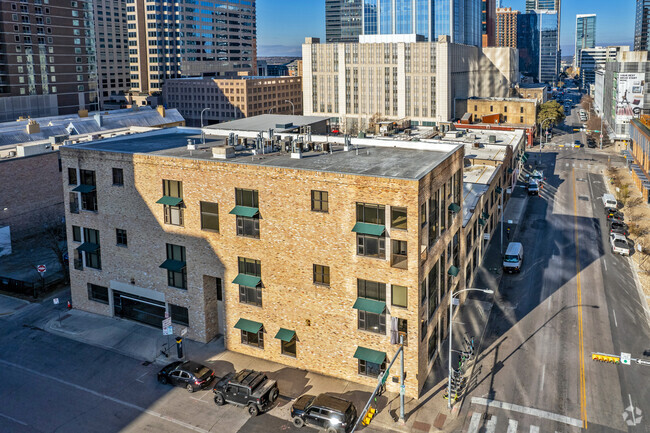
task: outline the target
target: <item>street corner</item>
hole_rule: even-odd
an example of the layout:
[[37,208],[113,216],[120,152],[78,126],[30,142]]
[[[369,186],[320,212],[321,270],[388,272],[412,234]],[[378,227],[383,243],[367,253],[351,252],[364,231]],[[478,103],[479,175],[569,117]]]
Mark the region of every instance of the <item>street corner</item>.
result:
[[22,309],[28,306],[30,303],[29,301],[8,296],[4,295],[0,295],[0,317],[9,316]]

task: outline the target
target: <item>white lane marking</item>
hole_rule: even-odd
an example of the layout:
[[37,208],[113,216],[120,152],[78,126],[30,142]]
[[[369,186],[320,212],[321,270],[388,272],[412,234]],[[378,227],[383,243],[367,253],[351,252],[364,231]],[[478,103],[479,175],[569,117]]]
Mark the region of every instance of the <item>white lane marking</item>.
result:
[[486,427],[485,433],[494,433],[495,431],[497,419],[497,417],[493,415],[489,421],[487,422]]
[[541,381],[540,391],[543,390],[544,385],[545,371],[545,363],[542,368]]
[[8,419],[18,424],[20,424],[24,426],[27,426],[28,424],[21,421],[17,419],[4,414],[0,413],[0,417],[2,417],[6,419]]
[[473,397],[471,401],[472,404],[482,405],[487,407],[500,408],[505,410],[517,412],[566,424],[578,427],[583,427],[583,420],[572,418],[567,416],[553,413],[537,409],[489,399],[477,397]]
[[507,428],[507,433],[516,433],[517,431],[518,422],[516,421],[517,420],[509,419],[508,430]]
[[632,395],[628,394],[630,404],[629,409],[630,409],[629,411],[632,415],[633,426],[634,425],[636,425],[635,412],[631,397],[631,396]]
[[612,310],[615,324],[616,328],[618,326],[617,324],[617,320],[615,312],[615,310]]
[[603,259],[603,263],[605,270],[606,272],[607,270],[607,265],[606,260]]
[[136,381],[141,382],[139,383],[144,383],[143,379],[142,381],[141,379],[146,375],[150,373],[147,372],[143,374],[136,379]]
[[477,433],[478,431],[481,414],[477,412],[474,412],[471,419],[469,427],[467,433]]
[[191,430],[201,433],[209,433],[209,431],[194,426],[177,419],[171,417],[136,405],[98,392],[63,380],[56,377],[44,374],[32,369],[24,367],[20,365],[0,359],[0,363],[14,368],[19,369],[44,378],[63,384],[76,389],[113,402],[135,410],[170,422]]
[[537,426],[532,425],[531,427],[530,425],[530,433],[539,433],[539,427]]

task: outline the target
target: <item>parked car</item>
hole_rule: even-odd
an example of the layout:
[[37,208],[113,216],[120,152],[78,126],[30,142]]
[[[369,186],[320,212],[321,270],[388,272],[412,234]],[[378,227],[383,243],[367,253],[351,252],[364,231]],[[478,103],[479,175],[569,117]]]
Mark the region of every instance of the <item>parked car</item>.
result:
[[612,249],[612,253],[617,253],[623,255],[629,255],[630,253],[629,245],[626,237],[620,234],[616,233],[612,233],[610,236],[610,242]]
[[193,361],[176,361],[166,366],[160,370],[157,376],[158,380],[161,384],[171,384],[177,386],[185,387],[187,391],[191,393],[199,389],[204,389],[208,387],[214,378],[214,373],[211,369]]
[[344,399],[326,394],[321,394],[317,396],[306,394],[297,399],[291,409],[291,416],[295,427],[301,427],[307,424],[323,428],[329,433],[348,433],[353,427],[357,418],[357,414],[355,406],[350,402]]
[[583,144],[579,141],[581,140],[574,140],[574,147],[583,147]]
[[608,220],[617,220],[624,221],[624,214],[621,212],[617,210],[608,209],[605,213]]
[[588,138],[587,143],[588,147],[591,148],[597,148],[595,140],[591,138]]
[[531,180],[528,184],[527,191],[529,196],[530,195],[539,195],[539,185],[537,181],[535,180]]
[[620,234],[627,237],[630,234],[628,228],[623,224],[619,224],[615,221],[611,226],[610,224],[610,234],[615,233]]
[[247,369],[234,373],[229,373],[218,381],[213,388],[214,398],[215,404],[219,406],[228,403],[240,406],[247,407],[248,413],[252,416],[256,416],[260,413],[266,411],[275,402],[279,395],[279,389],[276,381],[268,378],[265,373]]
[[616,199],[614,195],[610,194],[606,193],[608,194],[603,194],[602,198],[603,204],[606,207],[617,209],[618,204]]
[[610,221],[609,224],[610,231],[612,229],[621,229],[628,230],[628,228],[627,224],[621,222],[615,221]]

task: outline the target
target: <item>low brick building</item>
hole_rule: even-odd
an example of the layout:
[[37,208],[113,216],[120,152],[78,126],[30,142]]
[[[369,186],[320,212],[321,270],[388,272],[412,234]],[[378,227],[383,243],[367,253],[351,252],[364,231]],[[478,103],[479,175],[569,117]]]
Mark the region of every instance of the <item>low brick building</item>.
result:
[[471,114],[471,121],[477,122],[520,125],[534,125],[536,122],[537,109],[538,103],[536,99],[508,98],[471,98],[456,101],[456,117],[460,118],[466,113]]
[[[208,135],[204,144],[198,129],[176,128],[162,131],[62,147],[66,207],[70,253],[75,259],[71,273],[73,306],[90,312],[133,319],[159,327],[166,312],[170,313],[175,334],[187,327],[189,338],[205,342],[222,333],[227,349],[372,386],[397,350],[400,335],[406,340],[406,395],[417,398],[432,367],[449,324],[448,307],[450,289],[464,288],[462,216],[463,145],[420,143],[377,141],[377,145],[357,144],[353,146],[314,142],[301,154],[295,141],[289,153],[271,146],[262,149],[249,138],[236,147],[224,146],[227,137]],[[388,381],[389,390],[398,391],[398,384]]]

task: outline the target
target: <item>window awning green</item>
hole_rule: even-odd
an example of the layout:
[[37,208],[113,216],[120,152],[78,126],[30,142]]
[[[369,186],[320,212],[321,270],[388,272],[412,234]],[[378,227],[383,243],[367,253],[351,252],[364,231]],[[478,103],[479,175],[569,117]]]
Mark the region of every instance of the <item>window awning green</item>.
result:
[[100,248],[99,244],[84,242],[78,247],[77,248],[78,251],[91,253],[96,251]]
[[178,272],[182,271],[182,269],[186,267],[186,263],[185,261],[181,261],[169,259],[167,259],[158,267],[163,268],[173,272]]
[[171,206],[178,206],[183,200],[182,198],[166,196],[164,196],[155,203]]
[[485,226],[487,222],[485,219],[481,218],[480,217],[478,221],[481,226]]
[[487,219],[489,218],[489,214],[486,212],[482,212],[481,216],[483,219]]
[[261,282],[261,278],[256,276],[253,276],[245,274],[238,274],[236,278],[233,280],[233,284],[236,284],[249,287],[257,287]]
[[295,331],[286,329],[285,328],[281,328],[275,336],[276,339],[279,339],[286,342],[290,342],[295,336]]
[[381,364],[385,361],[386,357],[386,353],[384,352],[374,350],[358,346],[354,355],[356,359],[364,360],[364,361],[376,364]]
[[385,226],[383,225],[374,224],[359,222],[357,222],[351,231],[362,234],[366,234],[375,236],[379,236],[383,234],[385,230]]
[[448,270],[447,274],[454,277],[458,276],[459,272],[459,269],[455,266],[452,265]]
[[501,194],[503,191],[504,190],[500,187],[496,187],[495,190],[497,194]]
[[89,185],[81,184],[77,186],[71,191],[83,193],[88,193],[93,191],[97,188],[95,186],[91,185]]
[[263,325],[262,323],[240,318],[234,327],[241,330],[251,333],[258,333]]
[[355,309],[364,311],[376,314],[381,314],[385,311],[386,306],[385,302],[377,301],[372,299],[364,298],[357,298],[353,307]]
[[233,214],[239,216],[251,218],[258,214],[260,208],[244,206],[237,205],[228,213]]
[[521,157],[521,161],[525,163],[527,160],[529,156],[528,153],[524,153]]
[[452,202],[448,207],[448,210],[454,213],[458,213],[461,209],[461,207],[457,204]]

